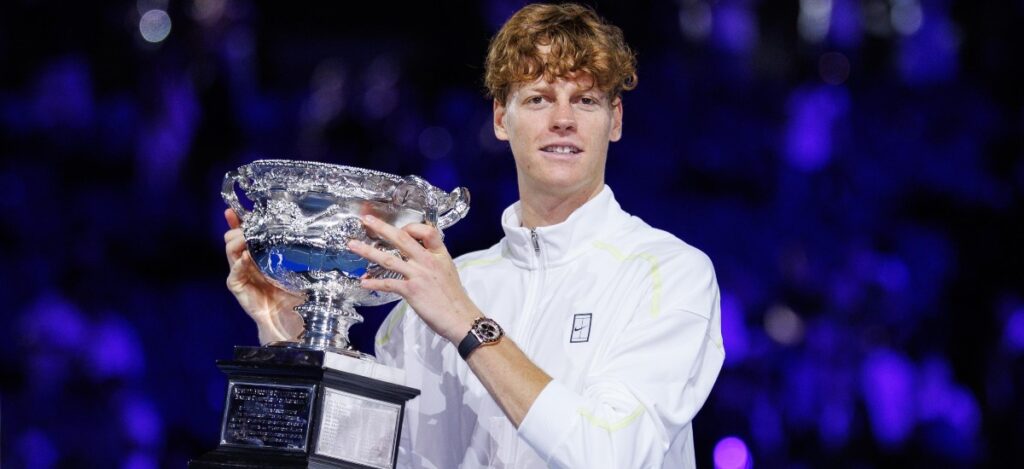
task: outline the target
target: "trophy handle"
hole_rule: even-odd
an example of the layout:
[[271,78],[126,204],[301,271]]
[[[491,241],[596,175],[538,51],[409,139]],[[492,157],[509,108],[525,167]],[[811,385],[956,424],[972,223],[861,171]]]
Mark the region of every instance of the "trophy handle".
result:
[[423,179],[417,176],[406,176],[401,184],[398,185],[392,195],[392,204],[397,207],[401,207],[411,200],[416,202],[422,205],[424,210],[424,223],[433,226],[438,226],[438,215],[437,210],[438,202],[435,191],[430,184]]
[[437,227],[442,230],[452,225],[463,218],[468,213],[470,202],[470,193],[468,189],[464,187],[459,187],[452,191],[448,197],[450,209],[438,217]]
[[244,178],[236,171],[229,171],[224,177],[221,194],[223,199],[236,214],[240,221],[244,221],[250,212],[242,206],[235,191],[235,184],[242,182]]

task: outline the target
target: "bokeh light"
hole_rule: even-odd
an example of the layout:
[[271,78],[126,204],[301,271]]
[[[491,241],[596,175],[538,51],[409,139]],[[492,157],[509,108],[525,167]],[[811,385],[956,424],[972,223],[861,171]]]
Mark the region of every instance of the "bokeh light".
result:
[[922,7],[918,0],[895,0],[891,6],[890,17],[893,29],[900,34],[907,36],[915,34],[921,28],[924,18]]
[[730,367],[740,364],[746,359],[750,346],[747,327],[744,321],[745,315],[742,304],[736,296],[723,292],[721,299],[722,323],[722,330],[723,342],[729,344],[729,350],[726,357],[725,367]]
[[750,52],[757,46],[759,34],[757,23],[750,6],[746,3],[734,2],[727,3],[723,2],[715,5],[713,15],[712,38],[714,43],[728,52],[739,54],[745,54]]
[[192,8],[192,13],[194,18],[201,23],[209,25],[215,23],[223,17],[226,8],[227,0],[194,0]]
[[863,370],[862,385],[871,426],[879,443],[885,447],[895,447],[903,443],[909,436],[915,422],[914,404],[915,398],[914,368],[909,359],[902,353],[890,350],[880,349],[867,358]]
[[[609,146],[606,181],[625,210],[704,251],[713,262],[719,287],[725,362],[719,379],[692,426],[699,467],[810,467],[997,466],[1015,460],[1024,412],[1024,290],[1020,278],[1024,173],[1020,136],[1024,130],[1024,76],[1015,47],[1024,42],[1024,11],[998,3],[909,0],[802,0],[785,6],[751,1],[661,0],[637,3],[599,2],[597,11],[623,30],[639,61],[639,87],[624,94],[624,137]],[[226,384],[214,361],[229,357],[232,346],[256,344],[255,327],[225,290],[220,183],[225,172],[257,158],[309,159],[423,177],[446,190],[465,185],[474,194],[470,215],[446,233],[446,246],[455,255],[490,247],[501,237],[501,211],[519,197],[510,145],[495,138],[491,104],[481,78],[487,42],[521,0],[487,0],[446,9],[430,2],[293,5],[281,2],[129,0],[103,4],[11,2],[0,19],[0,209],[0,248],[6,267],[0,270],[0,379],[3,467],[179,467],[216,445]],[[373,351],[373,333],[388,309],[367,310],[352,336],[362,351]]]
[[831,85],[840,85],[847,81],[850,73],[850,63],[847,57],[843,54],[839,52],[827,52],[819,57],[819,73],[823,81]]
[[800,35],[806,42],[817,43],[825,39],[828,34],[830,28],[832,11],[832,0],[800,0],[799,5],[798,30]]
[[30,429],[18,437],[16,449],[20,455],[22,460],[28,461],[32,461],[32,467],[36,467],[45,468],[54,467],[60,456],[59,452],[50,438],[43,431],[36,429]]
[[866,0],[864,7],[864,19],[866,32],[875,36],[885,37],[892,33],[892,29],[890,15],[890,9],[886,0]]
[[679,11],[679,22],[680,28],[685,37],[694,41],[702,41],[710,35],[713,24],[712,9],[706,1],[702,0],[686,0],[681,3]]
[[1004,337],[1006,342],[1010,349],[1016,352],[1024,352],[1024,308],[1019,308],[1012,312],[1006,320],[1004,330]]
[[788,346],[795,345],[802,341],[804,336],[804,325],[802,319],[791,309],[785,306],[778,305],[771,308],[766,312],[764,320],[764,328],[769,337],[770,337],[779,344]]
[[753,467],[751,455],[744,441],[740,438],[731,436],[722,439],[715,445],[714,452],[714,464],[716,469],[748,469]]
[[141,17],[139,23],[139,32],[145,40],[151,43],[159,43],[165,40],[169,35],[171,31],[171,19],[167,12],[163,10],[155,9],[145,12]]
[[421,132],[418,140],[420,152],[426,157],[430,159],[437,159],[448,155],[452,148],[453,140],[450,132],[446,128],[434,126],[426,128]]

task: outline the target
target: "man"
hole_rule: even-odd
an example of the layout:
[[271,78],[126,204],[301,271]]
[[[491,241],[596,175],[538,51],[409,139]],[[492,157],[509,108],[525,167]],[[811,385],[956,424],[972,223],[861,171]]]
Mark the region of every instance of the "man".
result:
[[[404,276],[398,280],[363,279],[364,288],[399,293],[404,299],[385,321],[377,335],[377,357],[381,362],[406,369],[408,385],[422,389],[422,395],[409,403],[399,458],[402,467],[694,467],[691,421],[704,402],[725,359],[720,332],[718,288],[711,263],[702,252],[622,211],[603,179],[609,143],[621,138],[623,113],[621,92],[636,86],[635,61],[618,28],[603,22],[591,9],[570,5],[529,5],[512,16],[491,42],[485,79],[493,100],[495,135],[509,144],[516,162],[520,199],[501,216],[505,237],[490,249],[465,255],[453,262],[436,229],[419,223],[398,229],[371,217],[363,219],[367,228],[403,252],[404,260],[353,241],[349,249]],[[262,282],[246,251],[234,215],[226,214],[233,229],[225,235],[231,271],[227,284],[259,327],[261,343],[295,337],[302,322],[289,310],[299,299]]]

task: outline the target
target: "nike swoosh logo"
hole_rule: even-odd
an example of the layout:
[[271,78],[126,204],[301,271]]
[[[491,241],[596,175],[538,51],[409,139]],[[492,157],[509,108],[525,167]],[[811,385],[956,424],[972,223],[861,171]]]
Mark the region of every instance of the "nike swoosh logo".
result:
[[579,328],[575,328],[572,330],[576,331],[579,331],[583,329],[584,327],[585,326],[580,326]]

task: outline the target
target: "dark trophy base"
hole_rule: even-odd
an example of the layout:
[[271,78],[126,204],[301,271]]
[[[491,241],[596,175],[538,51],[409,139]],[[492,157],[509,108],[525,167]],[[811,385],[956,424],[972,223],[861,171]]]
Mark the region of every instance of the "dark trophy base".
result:
[[228,377],[228,389],[219,447],[189,462],[188,468],[391,468],[395,466],[405,403],[418,395],[420,391],[392,382],[393,369],[367,361],[329,352],[271,347],[235,347],[233,360],[218,360],[217,365]]

